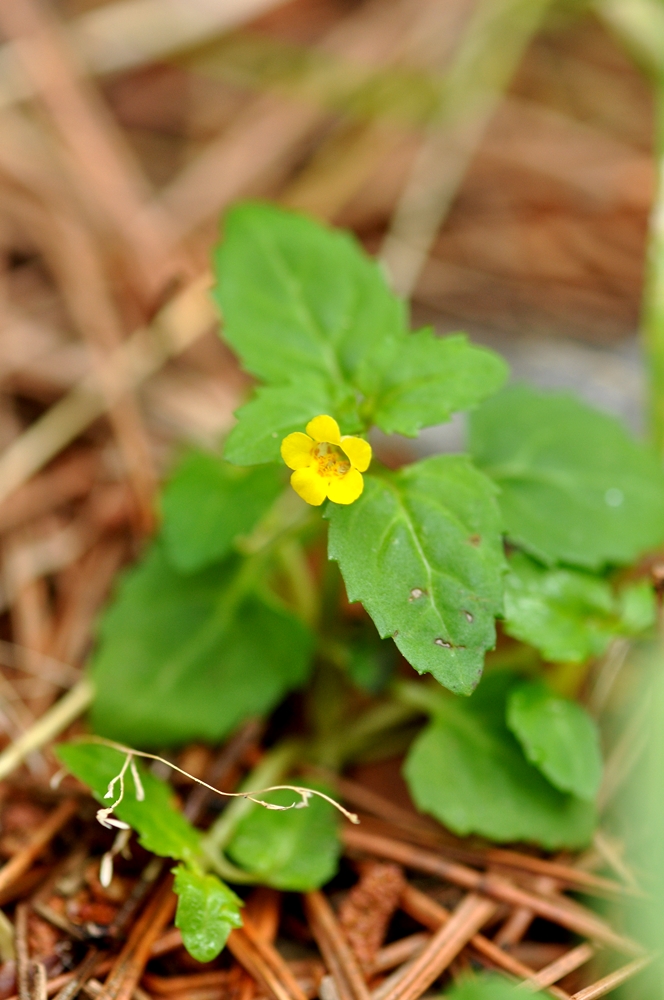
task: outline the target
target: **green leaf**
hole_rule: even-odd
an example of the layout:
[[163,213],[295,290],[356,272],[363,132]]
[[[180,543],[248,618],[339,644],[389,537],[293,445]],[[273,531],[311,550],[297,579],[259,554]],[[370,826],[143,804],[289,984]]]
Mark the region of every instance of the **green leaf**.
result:
[[166,487],[162,499],[164,519],[163,532],[168,558],[176,569],[185,572],[196,571],[221,560],[231,549],[236,537],[249,533],[284,488],[284,477],[279,468],[269,466],[248,470],[238,469],[209,452],[193,451],[184,457]]
[[423,811],[431,814],[459,835],[478,834],[499,842],[522,841],[538,843],[548,849],[586,846],[592,836],[595,814],[590,803],[555,789],[538,770],[526,760],[519,744],[504,723],[505,699],[509,686],[499,674],[488,676],[480,686],[478,693],[467,701],[439,694],[435,717],[413,743],[405,764],[404,773],[416,805]]
[[91,714],[96,732],[138,746],[162,746],[197,739],[219,741],[247,717],[269,712],[287,692],[304,682],[308,673],[314,638],[303,624],[267,596],[238,585],[242,561],[232,558],[225,563],[185,576],[177,573],[167,561],[162,544],[156,543],[141,562],[124,576],[116,598],[103,617],[91,670],[97,693]]
[[[523,990],[518,988],[518,984],[512,982],[501,976],[491,973],[465,975],[459,979],[450,990],[445,993],[444,997],[450,1000],[523,1000]],[[542,992],[538,991],[530,996],[542,996]]]
[[300,380],[297,384],[262,387],[258,388],[253,399],[236,412],[237,423],[232,429],[225,444],[224,455],[228,461],[238,465],[250,465],[280,460],[280,445],[285,435],[298,430],[302,431],[313,417],[325,413],[335,417],[341,426],[343,433],[351,433],[361,430],[361,425],[353,398],[346,393],[335,392],[335,387],[319,378],[311,377]]
[[173,888],[178,897],[175,925],[181,930],[184,945],[189,953],[200,962],[209,962],[216,958],[225,945],[231,930],[243,926],[240,911],[243,902],[217,876],[193,871],[180,865],[174,870],[175,878]]
[[653,453],[633,440],[619,422],[564,393],[542,393],[525,386],[515,386],[487,400],[471,417],[471,451],[476,462],[501,487],[500,500],[508,537],[547,563],[562,561],[594,570],[608,564],[627,564],[664,541],[664,472]]
[[484,652],[495,643],[494,616],[502,609],[502,575],[504,567],[499,514],[492,484],[463,456],[439,456],[414,464],[395,474],[365,477],[365,489],[359,500],[348,506],[329,504],[326,514],[330,521],[329,556],[339,563],[350,601],[361,600],[383,637],[392,636],[398,648],[419,673],[431,672],[439,682],[457,693],[470,694],[481,676]]
[[507,365],[498,355],[489,350],[471,345],[463,334],[441,338],[434,336],[431,330],[426,329],[403,338],[388,369],[383,375],[377,395],[373,416],[376,424],[386,433],[398,433],[413,437],[424,427],[447,421],[454,412],[472,408],[501,387],[508,373]]
[[537,648],[547,660],[554,662],[582,662],[592,656],[601,655],[614,637],[623,634],[638,634],[654,624],[655,609],[653,589],[646,583],[628,585],[616,596],[608,580],[581,571],[562,568],[547,569],[519,552],[509,558],[509,571],[505,583],[505,620],[502,627],[507,634]]
[[602,776],[602,760],[598,730],[594,721],[578,703],[556,695],[542,682],[532,681],[517,686],[510,693],[507,704],[507,724],[521,744],[528,759],[559,789],[590,801],[595,799]]
[[[143,801],[138,800],[133,779],[129,771],[125,775],[125,792],[122,802],[113,810],[119,819],[129,824],[139,834],[139,841],[145,849],[160,856],[191,861],[201,853],[200,834],[173,804],[173,792],[170,786],[147,770],[135,759],[145,797]],[[119,789],[116,783],[114,799],[105,798],[110,781],[119,774],[127,756],[123,753],[105,745],[81,741],[61,744],[55,748],[56,754],[66,768],[89,787],[97,801],[106,808],[118,797]]]
[[338,420],[345,434],[364,430],[358,411],[387,431],[415,436],[420,428],[447,420],[454,411],[474,406],[503,384],[506,364],[490,350],[471,346],[463,335],[437,339],[430,330],[408,334],[404,303],[389,290],[383,273],[350,234],[333,230],[304,216],[266,204],[248,203],[233,208],[226,216],[225,237],[214,258],[218,281],[214,294],[224,314],[224,337],[237,353],[246,369],[270,385],[238,413],[238,424],[230,434],[225,455],[231,461],[246,465],[275,459],[281,439],[293,430],[302,429],[315,414],[328,413]]
[[[336,874],[340,852],[337,814],[332,804],[312,795],[306,808],[295,808],[288,811],[271,811],[257,805],[242,819],[227,849],[229,856],[244,869],[259,877],[263,883],[285,891],[309,891],[319,888]],[[297,794],[287,791],[276,791],[260,797],[266,801],[283,806],[298,801]],[[312,783],[305,785],[329,793],[328,789]]]
[[637,635],[651,628],[656,624],[657,616],[656,598],[653,587],[648,581],[643,580],[623,586],[618,596],[619,613],[623,631],[629,635]]
[[215,266],[218,282],[214,293],[224,317],[223,336],[239,356],[245,369],[267,383],[299,382],[313,375],[333,384],[342,385],[352,371],[360,383],[373,378],[372,370],[385,350],[390,350],[393,338],[405,330],[405,305],[389,291],[380,267],[365,254],[351,235],[330,229],[302,215],[266,204],[246,203],[230,209],[225,218],[225,238],[215,253]]

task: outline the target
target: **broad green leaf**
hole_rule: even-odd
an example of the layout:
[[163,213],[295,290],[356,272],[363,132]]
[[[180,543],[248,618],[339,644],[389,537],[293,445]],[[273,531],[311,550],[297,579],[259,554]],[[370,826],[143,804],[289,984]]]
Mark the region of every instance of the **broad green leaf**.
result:
[[467,701],[441,695],[435,717],[412,744],[403,771],[416,805],[423,811],[431,814],[460,836],[475,833],[499,842],[522,841],[538,843],[548,849],[586,846],[592,835],[595,817],[593,807],[585,801],[554,788],[538,770],[527,761],[519,744],[504,722],[506,686],[501,676],[489,675],[480,687],[478,694]]
[[[484,973],[477,975],[472,973],[459,978],[450,990],[445,992],[444,997],[450,1000],[523,1000],[523,990],[519,989],[518,985],[501,976],[491,973]],[[542,992],[538,991],[530,996],[542,996]]]
[[125,575],[115,600],[103,617],[92,665],[92,675],[97,692],[91,715],[96,732],[138,746],[162,746],[197,739],[219,741],[244,719],[270,711],[287,692],[306,680],[313,644],[312,635],[298,619],[256,591],[238,592],[238,559],[192,574],[180,575],[170,566],[160,542],[155,544],[140,564]]
[[[173,804],[173,791],[169,785],[152,774],[134,757],[145,797],[143,801],[138,800],[132,774],[127,770],[124,781],[125,788],[123,800],[114,810],[116,816],[137,831],[141,845],[147,850],[160,856],[190,861],[200,854],[200,834]],[[126,759],[126,754],[105,745],[82,741],[61,744],[56,747],[56,754],[66,768],[89,787],[97,801],[105,807],[110,806],[120,793],[116,783],[114,799],[105,798],[110,781],[119,774]]]
[[568,394],[539,392],[523,385],[507,389],[490,399],[471,415],[471,450],[476,463],[501,487],[500,501],[508,536],[541,560],[551,563],[562,561],[594,570],[608,564],[628,564],[645,551],[664,542],[664,473],[653,453],[632,439],[618,421],[591,408]]
[[507,724],[521,744],[528,759],[561,791],[570,792],[581,798],[593,801],[597,793],[602,775],[602,760],[597,725],[579,703],[555,695],[543,682],[533,681],[516,686],[510,693],[507,704]]
[[[337,830],[339,817],[332,804],[312,795],[306,808],[294,808],[287,811],[273,811],[256,805],[241,821],[227,849],[228,855],[240,866],[260,878],[263,883],[285,891],[309,891],[319,888],[336,874],[340,852],[340,843]],[[275,791],[260,797],[266,801],[283,806],[300,801],[295,792]],[[310,787],[317,787],[329,794],[329,790],[315,784],[301,783]]]
[[383,375],[376,399],[373,415],[376,424],[386,433],[398,433],[413,437],[424,427],[447,421],[454,412],[472,408],[501,387],[508,373],[506,363],[492,351],[471,345],[464,334],[439,338],[426,329],[403,338],[388,369]]
[[297,430],[302,431],[313,417],[325,413],[336,418],[344,433],[352,433],[362,429],[352,396],[335,391],[335,387],[321,379],[312,377],[293,384],[258,388],[253,399],[236,412],[237,423],[232,429],[225,444],[224,455],[228,461],[238,465],[250,465],[280,460],[280,444],[286,435]]
[[331,229],[302,215],[267,204],[245,203],[230,210],[225,217],[224,238],[214,257],[218,283],[213,293],[221,308],[224,321],[223,336],[239,356],[245,369],[267,383],[305,382],[308,376],[317,376],[341,386],[353,372],[359,385],[374,379],[373,371],[385,350],[390,350],[393,338],[405,330],[405,307],[389,290],[380,267],[364,253],[351,235]]
[[457,693],[470,694],[481,676],[484,654],[495,642],[494,616],[502,609],[502,576],[504,564],[500,534],[500,519],[492,484],[463,456],[439,456],[414,464],[397,473],[365,477],[365,491],[355,503],[345,507],[329,503],[326,515],[330,521],[329,556],[339,563],[350,601],[361,601],[375,622],[381,637],[391,636],[402,653],[419,673],[430,672],[439,682]]
[[635,583],[628,584],[621,589],[618,596],[619,613],[623,632],[627,634],[637,635],[651,628],[656,624],[657,612],[655,593],[650,582],[642,580]]
[[509,570],[505,582],[505,617],[503,628],[507,634],[539,649],[546,659],[555,662],[582,662],[590,657],[602,654],[614,636],[642,632],[654,623],[655,610],[653,589],[646,583],[628,585],[616,596],[608,580],[578,570],[544,567],[523,554],[517,553],[509,559]]
[[200,962],[209,962],[216,958],[225,945],[231,930],[243,926],[240,911],[243,902],[215,875],[201,873],[179,865],[174,871],[175,876],[173,888],[178,897],[175,925],[181,930],[183,942],[188,952]]
[[238,413],[238,425],[231,433],[226,450],[227,460],[246,465],[278,457],[278,445],[285,434],[303,427],[311,417],[324,412],[336,417],[346,434],[363,430],[357,407],[365,420],[374,420],[384,431],[415,436],[420,428],[446,420],[456,410],[472,407],[499,388],[506,376],[506,364],[490,350],[471,346],[463,335],[439,339],[429,330],[408,334],[404,304],[389,289],[379,265],[366,254],[350,234],[333,230],[307,217],[266,204],[248,203],[233,208],[226,217],[225,237],[214,258],[218,281],[214,294],[224,316],[224,337],[237,353],[246,369],[270,385]]
[[284,487],[284,477],[279,468],[270,465],[250,470],[239,469],[208,452],[196,451],[185,456],[166,487],[162,499],[162,508],[164,516],[163,533],[168,557],[176,569],[185,572],[198,570],[222,559],[231,549],[235,538],[250,532]]

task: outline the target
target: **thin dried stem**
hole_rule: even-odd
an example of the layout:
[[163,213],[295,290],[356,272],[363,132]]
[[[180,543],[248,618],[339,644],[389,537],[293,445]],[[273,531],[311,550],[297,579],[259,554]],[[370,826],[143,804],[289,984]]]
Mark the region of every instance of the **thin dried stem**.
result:
[[305,897],[305,907],[312,931],[330,972],[334,979],[337,989],[342,1000],[370,1000],[370,995],[358,963],[326,898],[321,892],[308,892]]
[[289,970],[287,976],[283,975],[285,964],[281,959],[278,963],[271,954],[271,960],[266,960],[265,951],[256,940],[252,940],[243,929],[234,929],[229,936],[227,946],[237,960],[255,980],[259,983],[277,1000],[306,1000],[305,996]]
[[538,971],[525,986],[534,989],[547,987],[557,982],[565,976],[579,968],[596,955],[596,949],[588,943],[583,943],[571,949],[558,959]]
[[42,825],[35,830],[26,846],[13,856],[0,870],[0,894],[6,892],[14,882],[27,872],[43,850],[76,813],[79,804],[74,800],[66,799],[49,815]]
[[15,922],[15,939],[17,970],[18,1000],[31,1000],[30,991],[29,964],[29,956],[27,936],[28,926],[28,904],[22,902],[16,907]]
[[130,1000],[139,982],[151,953],[152,946],[173,916],[177,900],[172,890],[172,877],[169,873],[163,881],[133,927],[125,945],[112,968],[100,994],[103,1000]]
[[[261,789],[239,792],[222,791],[184,770],[166,759],[151,753],[137,750],[101,737],[87,736],[75,740],[80,743],[95,743],[109,747],[127,755],[120,772],[114,781],[120,780],[121,793],[113,806],[103,812],[109,815],[122,800],[124,793],[123,779],[124,773],[134,757],[139,757],[154,760],[183,775],[217,796],[246,800],[272,811],[285,811],[306,807],[311,796],[320,798],[332,805],[352,823],[359,823],[358,817],[344,808],[341,804],[320,790],[288,784],[277,784]],[[257,798],[257,796],[280,790],[294,792],[300,797],[298,801],[285,806],[279,805]]]
[[403,978],[383,1000],[417,1000],[441,974],[495,912],[496,904],[492,901],[471,892],[461,901],[448,920],[435,934],[425,949],[415,960],[412,966]]
[[[424,893],[409,885],[402,895],[401,906],[403,910],[418,922],[436,931],[448,922],[451,915],[447,910]],[[522,980],[533,981],[536,972],[509,954],[484,935],[477,933],[470,940],[470,945],[484,962]],[[553,995],[560,997],[560,991],[550,990]]]
[[99,952],[97,948],[91,947],[81,963],[75,970],[68,982],[62,986],[56,994],[56,1000],[74,1000],[77,994],[85,983],[93,974],[96,968],[99,964]]

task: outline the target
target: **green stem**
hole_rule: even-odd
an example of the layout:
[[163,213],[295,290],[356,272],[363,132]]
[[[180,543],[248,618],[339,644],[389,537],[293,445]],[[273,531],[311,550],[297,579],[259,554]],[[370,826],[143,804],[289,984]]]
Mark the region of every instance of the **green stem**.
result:
[[642,326],[643,345],[647,361],[649,433],[659,456],[664,457],[664,76],[660,76],[655,83],[656,115],[656,152],[657,178],[656,195],[650,218],[650,231],[648,247],[646,280],[643,305]]
[[312,755],[316,762],[334,770],[339,770],[368,748],[377,739],[391,730],[399,729],[416,717],[421,714],[419,706],[412,706],[403,701],[390,700],[372,707],[344,728],[338,729],[335,733],[323,736],[315,744]]
[[408,707],[414,712],[429,715],[435,715],[444,714],[453,697],[438,685],[424,684],[411,681],[397,681],[392,685],[391,692],[396,701],[402,705]]
[[313,628],[318,621],[320,610],[316,582],[311,571],[304,548],[298,538],[289,538],[279,546],[277,555],[287,578],[294,606],[304,622]]

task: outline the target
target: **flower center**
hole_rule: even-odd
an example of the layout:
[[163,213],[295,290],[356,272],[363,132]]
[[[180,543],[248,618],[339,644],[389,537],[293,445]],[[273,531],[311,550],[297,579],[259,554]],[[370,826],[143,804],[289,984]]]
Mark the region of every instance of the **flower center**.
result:
[[318,468],[318,474],[326,478],[333,477],[342,478],[350,471],[350,462],[347,457],[338,446],[323,442],[316,445],[313,452]]

